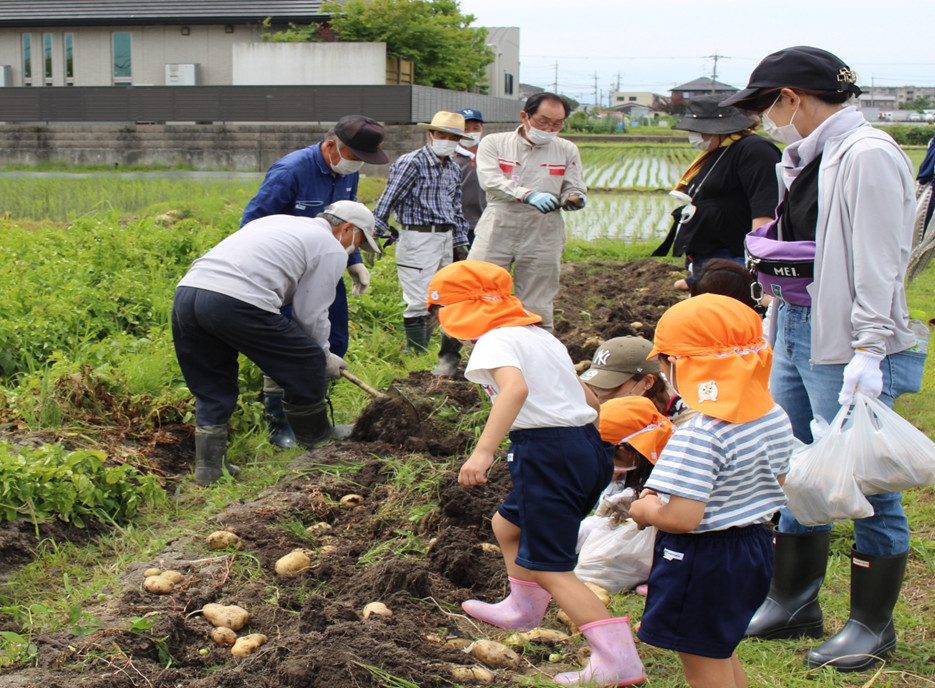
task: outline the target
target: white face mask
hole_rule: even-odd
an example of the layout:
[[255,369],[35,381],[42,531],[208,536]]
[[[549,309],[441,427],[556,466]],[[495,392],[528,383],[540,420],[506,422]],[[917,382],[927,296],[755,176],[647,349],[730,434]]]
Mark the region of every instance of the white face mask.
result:
[[482,132],[473,132],[465,135],[465,137],[461,139],[460,145],[468,148],[472,148],[476,146],[479,142],[481,138]]
[[[329,166],[334,173],[342,176],[358,172],[365,163],[362,161],[349,160],[341,156],[339,162],[333,165],[329,161]],[[336,142],[337,151],[340,157],[341,146]]]
[[356,233],[361,230],[355,227],[353,231],[351,236],[352,236],[350,245],[346,247],[346,251],[348,255],[352,255],[358,250],[354,243],[354,237],[356,237]]
[[705,140],[700,132],[688,131],[688,138],[689,142],[692,147],[701,151],[708,151],[711,141],[712,140]]
[[439,157],[447,157],[453,154],[459,144],[459,141],[445,140],[432,138],[430,145],[432,152]]
[[778,142],[786,144],[795,143],[803,138],[793,124],[795,115],[798,109],[798,103],[787,125],[778,126],[769,118],[769,114],[782,95],[781,93],[770,107],[761,117],[764,131],[769,137]]
[[558,131],[546,131],[538,129],[529,124],[525,132],[528,140],[535,145],[540,145],[548,143],[557,137]]

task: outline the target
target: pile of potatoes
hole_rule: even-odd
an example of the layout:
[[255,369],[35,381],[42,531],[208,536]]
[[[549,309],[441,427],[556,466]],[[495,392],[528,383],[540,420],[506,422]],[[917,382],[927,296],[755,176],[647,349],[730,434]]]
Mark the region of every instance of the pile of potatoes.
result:
[[235,632],[240,630],[248,623],[250,616],[246,610],[236,605],[223,605],[211,603],[206,605],[201,609],[202,614],[214,627],[211,633],[212,640],[220,647],[231,647],[231,654],[235,656],[248,656],[269,640],[265,634],[253,633],[239,638]]
[[143,588],[148,592],[156,594],[168,594],[174,591],[176,585],[182,581],[182,576],[178,571],[170,570],[163,570],[156,568],[151,568],[144,571],[144,575]]

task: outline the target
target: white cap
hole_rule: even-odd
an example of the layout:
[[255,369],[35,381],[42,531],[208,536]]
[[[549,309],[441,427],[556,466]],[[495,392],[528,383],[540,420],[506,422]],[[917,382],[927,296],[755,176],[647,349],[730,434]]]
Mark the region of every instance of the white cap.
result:
[[373,237],[375,222],[372,212],[365,206],[359,202],[347,200],[341,200],[333,203],[325,208],[323,212],[331,215],[339,219],[353,224],[363,232],[366,239],[366,245],[362,245],[361,248],[380,254],[382,252]]

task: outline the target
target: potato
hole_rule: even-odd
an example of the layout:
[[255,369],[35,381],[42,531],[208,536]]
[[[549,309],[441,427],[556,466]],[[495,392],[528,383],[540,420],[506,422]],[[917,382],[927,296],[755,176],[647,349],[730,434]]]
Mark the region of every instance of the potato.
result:
[[576,657],[577,661],[580,666],[586,666],[588,663],[592,653],[592,648],[587,645],[581,647],[577,650]]
[[308,527],[305,531],[315,533],[313,532],[329,530],[333,527],[329,523],[321,521],[323,522],[318,522]]
[[311,560],[307,554],[300,550],[296,550],[276,560],[275,567],[275,572],[280,575],[287,575],[296,573],[311,567]]
[[569,632],[575,635],[579,631],[578,627],[573,623],[568,615],[564,610],[560,610],[557,616],[558,621],[565,625],[569,627]]
[[235,631],[242,629],[249,622],[250,614],[244,609],[235,605],[226,606],[213,603],[208,603],[202,609],[202,614],[211,624],[217,627],[226,627]]
[[352,509],[364,503],[364,499],[361,495],[355,494],[349,494],[342,497],[339,502],[341,506],[348,509]]
[[371,615],[390,617],[394,614],[384,603],[376,601],[365,605],[362,612],[364,620],[368,620]]
[[232,656],[246,656],[251,654],[268,641],[267,636],[262,634],[252,634],[238,638],[231,649]]
[[508,636],[504,641],[508,645],[521,645],[527,642],[550,644],[568,640],[569,636],[563,632],[551,629],[541,628],[536,628],[523,633],[514,633]]
[[153,575],[145,578],[143,584],[144,589],[149,592],[157,594],[167,594],[172,592],[174,588],[174,585],[173,581],[161,575]]
[[208,547],[213,550],[230,549],[240,550],[242,546],[242,542],[240,537],[234,533],[229,531],[216,531],[207,536],[205,541]]
[[468,648],[473,642],[470,638],[466,637],[451,637],[446,640],[444,644],[449,647],[460,649]]
[[211,638],[218,646],[225,647],[230,647],[234,645],[237,639],[236,633],[228,627],[221,626],[213,629],[211,633]]
[[337,551],[337,547],[333,545],[324,545],[318,549],[318,554],[325,556],[333,552]]
[[489,683],[493,681],[495,676],[492,672],[485,668],[477,666],[473,667],[469,667],[457,665],[450,665],[449,670],[453,678],[457,681],[475,681]]
[[150,568],[143,572],[144,577],[147,577],[159,575],[162,573],[161,569],[155,568]]
[[495,544],[491,543],[482,543],[481,546],[482,551],[487,552],[501,553],[500,547]]
[[590,582],[585,582],[585,584],[600,600],[605,606],[605,607],[609,605],[611,600],[611,596],[609,592],[602,587]]
[[169,570],[162,572],[162,576],[170,580],[173,584],[177,584],[181,582],[183,577],[178,571]]
[[643,327],[645,325],[641,322],[639,321],[635,321],[630,323],[630,327],[634,329],[639,329]]
[[518,668],[520,663],[520,658],[514,651],[502,644],[491,640],[476,640],[470,648],[470,653],[489,667],[498,668]]

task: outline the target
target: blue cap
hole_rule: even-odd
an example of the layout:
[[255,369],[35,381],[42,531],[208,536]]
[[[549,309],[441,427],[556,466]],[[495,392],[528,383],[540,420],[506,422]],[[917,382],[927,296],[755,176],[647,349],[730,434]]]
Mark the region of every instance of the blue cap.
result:
[[479,110],[470,108],[464,108],[457,111],[457,113],[462,115],[464,117],[465,121],[474,120],[484,123],[483,115]]

